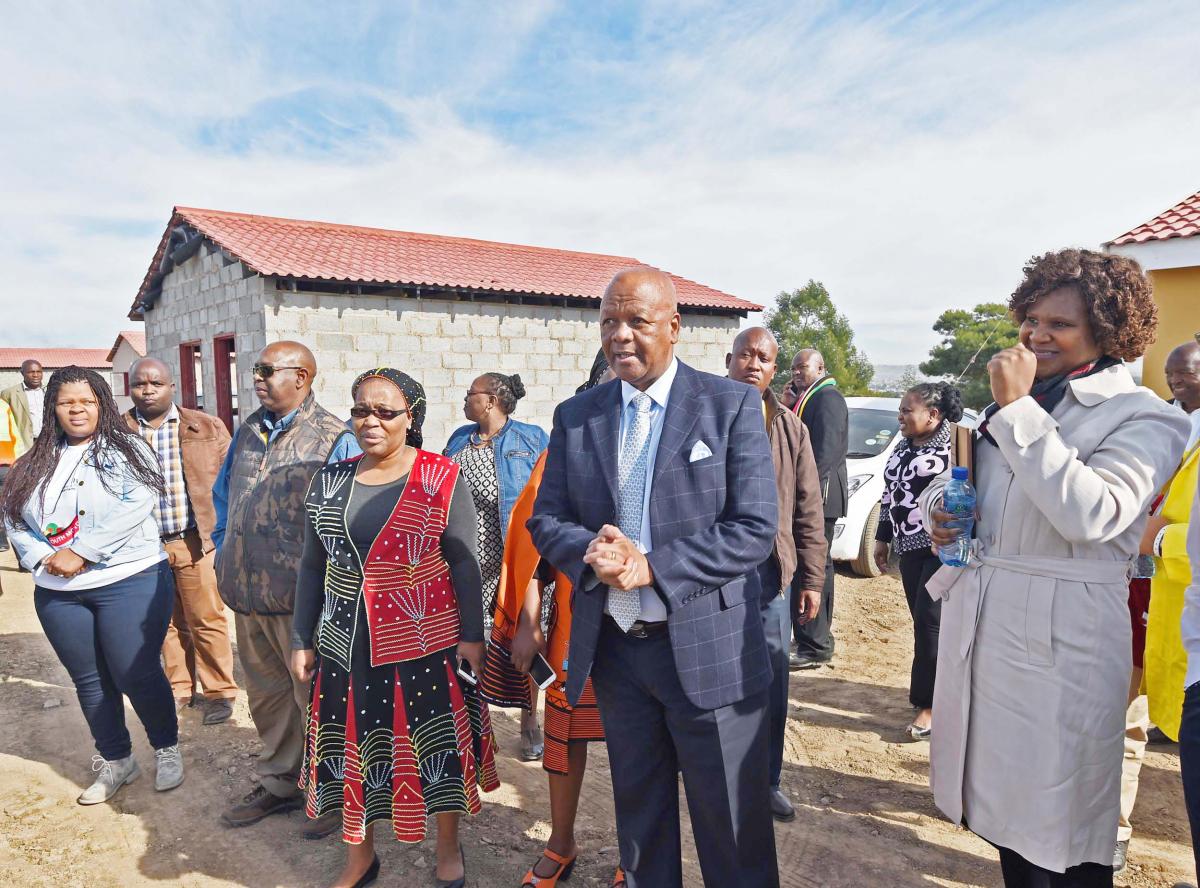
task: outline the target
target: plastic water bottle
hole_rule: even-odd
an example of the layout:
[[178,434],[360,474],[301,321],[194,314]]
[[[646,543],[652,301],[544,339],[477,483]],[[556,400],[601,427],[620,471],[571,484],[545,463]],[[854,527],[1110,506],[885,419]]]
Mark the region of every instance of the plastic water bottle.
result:
[[968,480],[968,471],[966,467],[953,467],[952,478],[943,491],[942,509],[954,516],[945,526],[955,528],[958,532],[954,541],[937,549],[938,555],[943,564],[958,567],[966,567],[970,559],[970,549],[976,502],[976,492]]
[[1156,569],[1153,556],[1138,554],[1135,564],[1134,578],[1141,579],[1149,579],[1155,577]]

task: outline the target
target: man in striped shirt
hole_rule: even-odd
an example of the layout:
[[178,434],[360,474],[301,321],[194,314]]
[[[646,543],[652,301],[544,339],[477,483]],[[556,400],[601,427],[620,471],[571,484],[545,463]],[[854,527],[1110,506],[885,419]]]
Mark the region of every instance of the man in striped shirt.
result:
[[159,455],[167,490],[160,498],[154,512],[174,574],[176,593],[174,613],[163,648],[164,662],[179,708],[193,707],[197,680],[203,690],[204,724],[217,724],[230,718],[236,693],[229,629],[213,566],[213,544],[211,535],[216,520],[211,491],[230,442],[230,435],[220,420],[200,411],[179,407],[174,403],[175,385],[168,366],[155,358],[143,358],[130,368],[130,393],[135,406],[126,416],[130,428],[141,435]]

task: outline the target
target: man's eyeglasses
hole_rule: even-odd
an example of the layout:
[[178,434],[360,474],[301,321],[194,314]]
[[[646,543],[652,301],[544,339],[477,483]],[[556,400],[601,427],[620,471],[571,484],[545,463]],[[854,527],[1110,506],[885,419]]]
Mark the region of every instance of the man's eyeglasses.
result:
[[364,406],[356,405],[350,409],[350,414],[353,418],[362,419],[372,415],[383,421],[391,421],[402,415],[406,415],[410,413],[408,409],[402,410],[393,410],[379,407],[371,408]]
[[273,376],[276,371],[287,370],[297,370],[305,368],[295,366],[276,366],[265,364],[254,364],[252,370],[254,375],[259,377],[265,380]]

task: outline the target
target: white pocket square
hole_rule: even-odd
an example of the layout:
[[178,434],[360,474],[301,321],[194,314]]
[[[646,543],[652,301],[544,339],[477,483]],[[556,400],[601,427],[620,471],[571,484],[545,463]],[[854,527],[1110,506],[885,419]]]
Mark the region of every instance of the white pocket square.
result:
[[706,444],[702,441],[697,441],[693,446],[689,456],[689,462],[695,462],[712,456],[712,452]]

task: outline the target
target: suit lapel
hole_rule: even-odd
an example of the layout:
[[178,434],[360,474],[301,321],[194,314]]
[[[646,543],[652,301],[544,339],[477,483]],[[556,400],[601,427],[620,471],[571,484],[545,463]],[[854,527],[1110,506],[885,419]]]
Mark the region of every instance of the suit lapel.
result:
[[655,490],[658,480],[676,455],[680,452],[698,419],[695,394],[698,378],[697,372],[680,361],[669,396],[667,409],[655,459],[651,490]]
[[602,471],[611,493],[613,503],[618,502],[619,492],[617,467],[621,408],[621,385],[617,380],[606,384],[608,390],[598,401],[597,409],[589,419],[587,423]]

